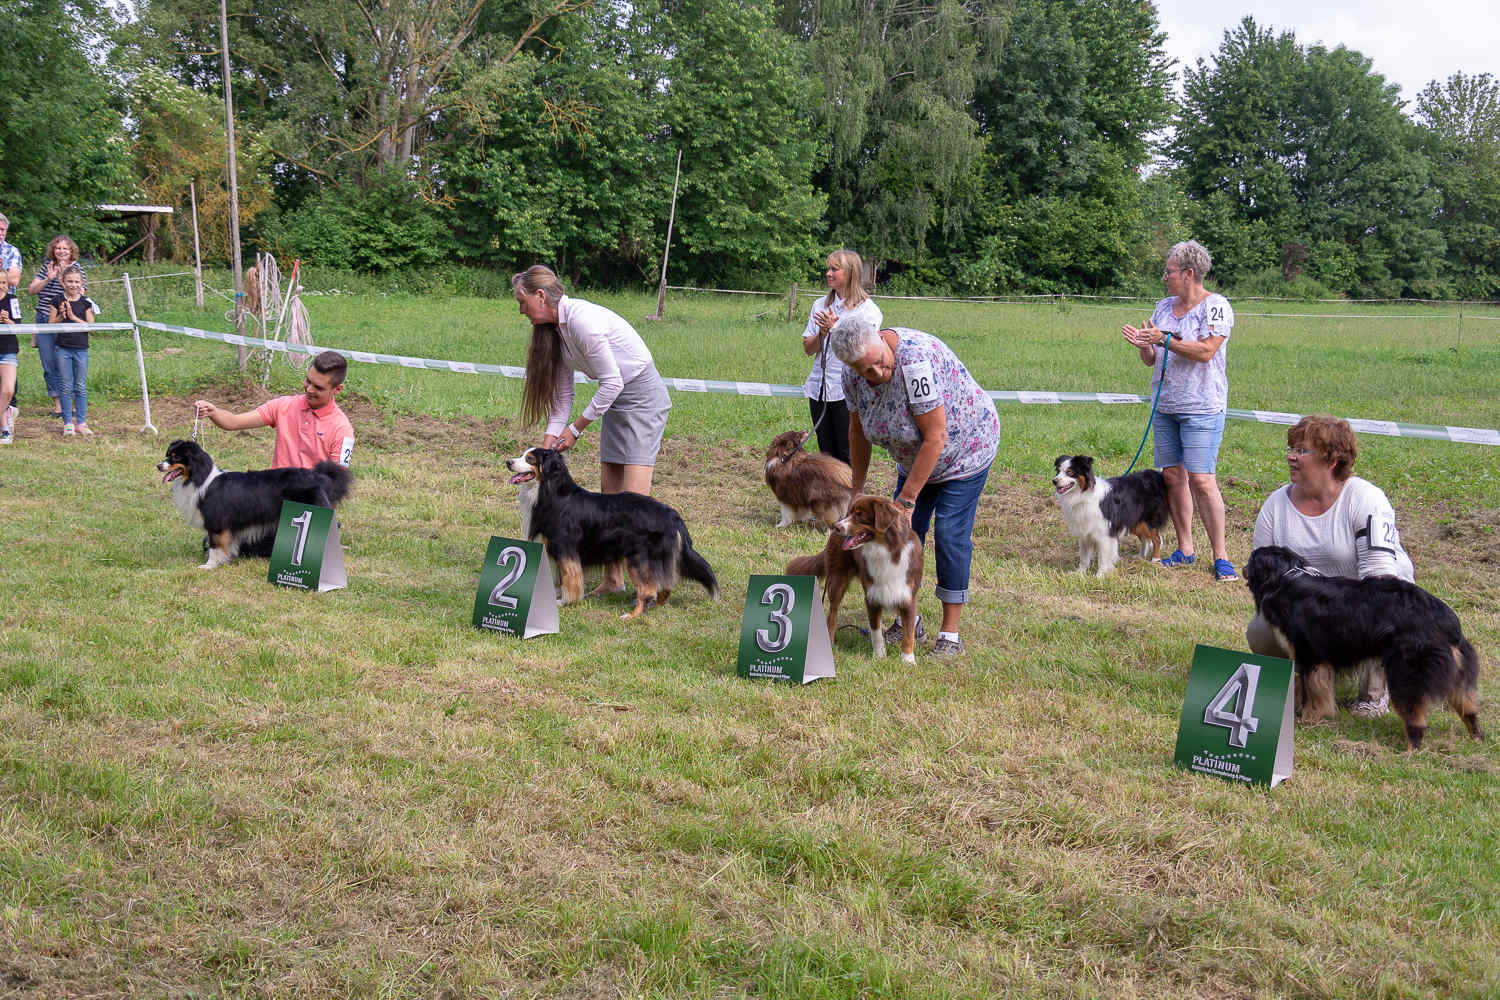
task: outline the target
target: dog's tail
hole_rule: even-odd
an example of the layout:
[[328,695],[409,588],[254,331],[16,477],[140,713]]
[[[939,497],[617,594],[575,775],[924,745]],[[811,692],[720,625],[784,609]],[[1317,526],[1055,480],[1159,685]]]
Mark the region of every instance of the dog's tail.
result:
[[785,571],[787,575],[810,575],[821,579],[825,577],[827,572],[826,549],[820,551],[813,555],[794,558],[788,563]]
[[322,461],[315,466],[313,471],[327,480],[325,491],[330,505],[337,504],[349,494],[352,483],[352,474],[349,468],[333,461]]
[[703,585],[713,600],[718,598],[718,584],[714,573],[707,560],[693,548],[691,538],[685,526],[681,526],[679,530],[682,547],[680,558],[680,568],[682,575]]

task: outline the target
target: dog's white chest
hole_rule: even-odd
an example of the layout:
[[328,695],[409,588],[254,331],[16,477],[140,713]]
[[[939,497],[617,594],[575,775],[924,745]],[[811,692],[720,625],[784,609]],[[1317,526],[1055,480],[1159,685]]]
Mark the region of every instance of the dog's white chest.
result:
[[902,607],[910,603],[910,589],[908,585],[908,574],[911,551],[909,547],[903,549],[898,557],[893,558],[892,554],[886,546],[878,543],[866,543],[861,550],[867,571],[872,578],[866,594],[867,602],[886,608]]
[[173,483],[171,490],[171,496],[174,507],[192,527],[202,530],[204,526],[203,518],[198,508],[198,503],[202,490],[182,480]]

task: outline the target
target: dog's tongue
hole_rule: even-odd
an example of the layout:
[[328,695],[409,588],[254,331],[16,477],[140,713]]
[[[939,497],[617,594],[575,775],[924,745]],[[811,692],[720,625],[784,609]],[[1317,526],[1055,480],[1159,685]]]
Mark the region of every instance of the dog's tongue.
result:
[[1056,487],[1056,492],[1059,494],[1064,494],[1072,490],[1075,486],[1071,483],[1066,483]]
[[845,535],[842,542],[842,549],[849,550],[858,548],[864,544],[869,540],[870,536],[865,533],[861,533],[854,535]]
[[163,484],[168,483],[176,479],[180,474],[180,470],[174,468],[165,473],[162,480]]
[[519,473],[512,476],[509,481],[512,484],[519,484],[531,481],[535,478],[534,473],[526,472],[528,473]]

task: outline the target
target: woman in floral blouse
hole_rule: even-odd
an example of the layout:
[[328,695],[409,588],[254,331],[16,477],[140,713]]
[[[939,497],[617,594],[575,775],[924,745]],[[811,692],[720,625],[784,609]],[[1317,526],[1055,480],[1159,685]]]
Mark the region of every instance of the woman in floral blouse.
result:
[[[928,524],[935,521],[936,594],[943,607],[943,623],[932,653],[952,656],[964,651],[957,627],[967,599],[973,528],[979,498],[998,447],[1000,424],[993,402],[944,342],[924,332],[905,328],[876,329],[866,316],[856,313],[841,318],[831,331],[829,348],[846,366],[842,386],[850,414],[850,451],[855,495],[862,491],[868,472],[872,444],[879,444],[896,460],[898,476],[895,498],[906,509],[913,528],[925,543]],[[899,641],[900,622],[887,633],[888,641]]]

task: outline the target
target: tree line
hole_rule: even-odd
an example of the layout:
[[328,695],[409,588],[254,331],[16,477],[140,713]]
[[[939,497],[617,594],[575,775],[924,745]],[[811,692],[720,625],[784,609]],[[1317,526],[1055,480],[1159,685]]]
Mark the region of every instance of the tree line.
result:
[[[662,261],[676,155],[683,157],[668,275],[675,283],[758,288],[812,277],[828,249],[849,245],[877,264],[884,290],[961,293],[1156,292],[1164,248],[1191,235],[1211,248],[1220,285],[1248,292],[1367,297],[1500,297],[1500,87],[1488,73],[1431,82],[1408,107],[1365,56],[1344,47],[1309,46],[1247,17],[1226,33],[1214,57],[1183,68],[1181,97],[1153,4],[1101,0],[329,0],[319,3],[229,3],[229,49],[235,105],[242,238],[318,266],[416,274],[461,264],[505,272],[540,260],[590,286],[652,282]],[[124,247],[122,225],[97,217],[93,205],[138,199],[179,209],[160,235],[169,255],[191,259],[188,182],[196,183],[206,258],[227,257],[227,176],[217,0],[142,0],[125,7],[89,0],[0,0],[13,30],[0,60],[0,201],[24,250],[66,231],[88,250]]]

